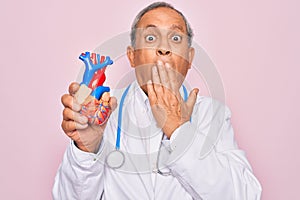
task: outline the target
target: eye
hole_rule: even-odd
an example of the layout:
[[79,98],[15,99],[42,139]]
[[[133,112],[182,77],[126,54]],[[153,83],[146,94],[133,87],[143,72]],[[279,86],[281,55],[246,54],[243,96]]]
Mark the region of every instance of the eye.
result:
[[145,38],[147,42],[152,42],[156,40],[156,37],[153,35],[147,35]]
[[182,38],[180,35],[174,35],[173,37],[172,35],[172,39],[171,37],[172,41],[179,43],[177,42],[181,42]]

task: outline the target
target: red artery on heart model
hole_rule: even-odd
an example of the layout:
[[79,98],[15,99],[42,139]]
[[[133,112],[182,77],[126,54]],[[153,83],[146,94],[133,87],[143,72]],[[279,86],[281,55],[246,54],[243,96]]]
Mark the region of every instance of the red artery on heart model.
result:
[[[103,68],[98,70],[94,73],[93,77],[90,82],[88,86],[90,88],[93,90],[97,87],[100,86],[102,86],[106,79],[105,73],[104,73],[106,69],[106,67]],[[97,63],[97,60],[96,55],[97,54],[93,53],[91,55],[91,60],[94,65],[98,64]],[[100,62],[98,63],[103,63],[105,60],[105,56],[101,56],[100,58]]]

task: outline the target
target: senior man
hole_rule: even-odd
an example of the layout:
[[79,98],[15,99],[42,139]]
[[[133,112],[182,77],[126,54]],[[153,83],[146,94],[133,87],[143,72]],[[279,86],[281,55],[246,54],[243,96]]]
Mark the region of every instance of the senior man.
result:
[[[230,112],[227,107],[212,99],[198,95],[198,89],[193,89],[188,96],[186,90],[182,85],[193,59],[194,53],[191,43],[193,34],[190,26],[183,14],[169,4],[162,2],[157,2],[150,5],[141,11],[134,20],[131,32],[131,45],[127,49],[127,56],[131,65],[135,70],[136,80],[126,88],[112,93],[113,98],[106,95],[101,99],[108,102],[113,111],[105,124],[98,126],[88,124],[88,119],[79,113],[81,107],[73,97],[79,86],[76,82],[69,86],[69,93],[61,97],[64,107],[62,127],[67,136],[72,139],[57,173],[53,190],[53,199],[60,199],[180,199],[243,200],[260,199],[261,191],[261,186],[253,174],[250,166],[243,152],[236,145],[230,120]],[[116,140],[119,141],[117,151],[113,145]],[[116,152],[115,157],[110,155]],[[118,130],[120,135],[116,136]]]

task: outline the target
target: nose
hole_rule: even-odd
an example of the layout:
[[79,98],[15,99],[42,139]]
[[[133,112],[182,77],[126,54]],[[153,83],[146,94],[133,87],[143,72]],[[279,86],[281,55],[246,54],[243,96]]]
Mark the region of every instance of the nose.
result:
[[164,49],[160,48],[159,47],[156,51],[156,54],[159,56],[170,56],[171,55],[171,51],[169,50]]

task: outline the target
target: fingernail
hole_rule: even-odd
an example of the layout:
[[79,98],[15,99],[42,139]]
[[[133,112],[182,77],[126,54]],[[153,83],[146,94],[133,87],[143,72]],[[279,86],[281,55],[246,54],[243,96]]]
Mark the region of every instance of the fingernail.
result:
[[159,65],[163,65],[163,62],[160,60],[158,60],[157,63]]
[[110,93],[106,92],[102,94],[101,100],[103,101],[107,101],[108,102],[110,97]]
[[152,80],[148,80],[147,83],[148,84],[152,84]]

